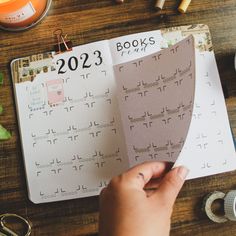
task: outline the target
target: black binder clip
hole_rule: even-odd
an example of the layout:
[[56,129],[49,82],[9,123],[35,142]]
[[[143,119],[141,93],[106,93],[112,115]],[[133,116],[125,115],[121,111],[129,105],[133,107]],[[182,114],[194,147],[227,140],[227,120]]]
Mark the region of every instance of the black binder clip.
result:
[[57,43],[54,47],[54,49],[57,55],[58,54],[65,52],[72,51],[72,42],[69,40],[67,40],[67,33],[64,37],[63,34],[62,29],[58,29],[54,31],[54,35],[55,35],[57,39]]

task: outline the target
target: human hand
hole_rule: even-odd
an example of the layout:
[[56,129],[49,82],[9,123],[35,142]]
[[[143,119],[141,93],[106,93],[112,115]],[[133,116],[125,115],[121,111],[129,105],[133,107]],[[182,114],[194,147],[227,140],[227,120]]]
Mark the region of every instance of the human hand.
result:
[[107,188],[103,189],[100,195],[100,209],[99,232],[99,236],[165,236],[169,235],[170,229],[170,220],[174,203],[188,173],[188,169],[184,167],[177,167],[166,173],[167,163],[161,162],[147,162],[136,166],[119,176],[113,178]]

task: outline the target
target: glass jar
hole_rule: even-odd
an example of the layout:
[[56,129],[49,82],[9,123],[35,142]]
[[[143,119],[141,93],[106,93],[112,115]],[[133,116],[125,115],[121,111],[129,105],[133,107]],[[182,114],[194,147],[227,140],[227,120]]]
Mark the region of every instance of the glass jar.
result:
[[51,2],[51,0],[0,0],[0,26],[7,29],[18,30],[29,28],[35,24],[45,16]]

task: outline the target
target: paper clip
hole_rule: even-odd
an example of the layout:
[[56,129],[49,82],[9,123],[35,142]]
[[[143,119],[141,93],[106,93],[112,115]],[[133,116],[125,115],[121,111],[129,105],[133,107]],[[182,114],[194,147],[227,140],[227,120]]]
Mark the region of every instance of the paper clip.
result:
[[67,40],[67,33],[64,37],[63,34],[62,29],[58,29],[54,31],[54,35],[55,35],[57,39],[57,43],[54,47],[54,49],[56,53],[57,54],[64,53],[62,52],[72,51],[72,42],[69,40]]
[[23,223],[23,225],[27,226],[27,232],[23,235],[28,236],[31,234],[31,224],[24,218],[16,214],[5,213],[5,214],[0,215],[0,236],[18,236],[18,234],[13,231],[13,230],[6,226],[6,220],[11,218],[12,219],[16,219]]

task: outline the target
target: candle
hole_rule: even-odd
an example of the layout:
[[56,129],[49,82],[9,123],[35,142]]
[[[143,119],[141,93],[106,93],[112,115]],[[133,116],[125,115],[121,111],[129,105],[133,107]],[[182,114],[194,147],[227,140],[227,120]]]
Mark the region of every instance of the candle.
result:
[[38,20],[45,10],[47,5],[47,0],[0,0],[0,26],[8,28],[25,28],[31,25]]

